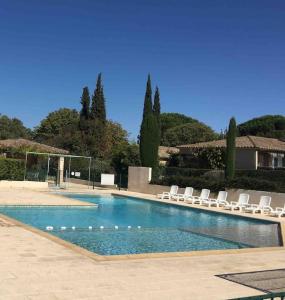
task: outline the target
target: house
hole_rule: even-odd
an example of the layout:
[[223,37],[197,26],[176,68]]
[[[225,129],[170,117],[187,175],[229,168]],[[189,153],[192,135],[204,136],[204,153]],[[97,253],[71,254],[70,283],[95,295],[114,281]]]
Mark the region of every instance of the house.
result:
[[[16,158],[20,159],[25,160],[25,172],[24,179],[35,181],[42,181],[43,179],[40,177],[44,177],[44,181],[48,176],[49,172],[53,163],[50,162],[50,156],[55,157],[56,162],[54,164],[56,165],[55,169],[57,170],[57,181],[58,185],[63,182],[64,172],[64,157],[68,156],[69,151],[62,149],[39,143],[25,139],[19,138],[17,139],[12,139],[0,140],[0,157],[12,158]],[[29,161],[31,165],[30,168],[31,169],[28,173],[29,165],[27,156],[27,152],[32,152],[36,154],[33,159]],[[38,155],[44,155],[44,161],[43,165],[38,162]],[[33,169],[36,168],[36,170]]]
[[179,153],[179,149],[175,147],[159,146],[158,157],[159,155],[159,165],[161,166],[165,166],[167,162],[172,154],[176,154]]
[[[242,136],[236,138],[236,169],[249,169],[267,168],[271,169],[280,168],[285,168],[285,142],[277,139],[255,136]],[[223,140],[219,140],[186,145],[176,146],[179,150],[181,155],[185,155],[190,154],[191,150],[195,149],[212,148],[226,148],[226,141],[224,138]]]
[[69,153],[67,150],[61,149],[47,145],[21,138],[17,138],[19,139],[12,139],[0,140],[0,155],[6,157],[10,157],[12,156],[16,153],[20,153],[25,154],[26,151],[31,151],[49,153],[63,154],[67,154]]

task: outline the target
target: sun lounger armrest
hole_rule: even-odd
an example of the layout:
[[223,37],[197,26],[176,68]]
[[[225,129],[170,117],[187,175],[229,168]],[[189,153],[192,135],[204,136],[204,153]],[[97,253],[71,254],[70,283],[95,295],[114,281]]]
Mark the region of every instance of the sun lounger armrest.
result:
[[275,210],[276,211],[281,211],[279,212],[284,211],[284,208],[280,207],[276,207]]
[[230,204],[233,205],[237,205],[237,202],[235,201],[231,201]]
[[222,200],[217,202],[220,204],[229,205],[231,204],[226,200]]
[[171,198],[178,200],[182,199],[186,199],[188,198],[183,195],[185,194],[174,194],[170,196],[173,197]]
[[206,200],[209,202],[215,202],[213,203],[218,202],[217,199],[211,198],[207,198],[209,199],[203,199]]

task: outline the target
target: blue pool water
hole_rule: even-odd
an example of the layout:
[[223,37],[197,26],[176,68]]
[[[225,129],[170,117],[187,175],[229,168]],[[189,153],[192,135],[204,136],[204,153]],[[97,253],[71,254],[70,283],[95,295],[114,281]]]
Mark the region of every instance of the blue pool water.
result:
[[[138,253],[167,252],[220,249],[234,249],[248,247],[271,246],[279,245],[278,229],[276,224],[268,222],[231,216],[172,205],[125,197],[111,196],[68,195],[68,197],[98,204],[99,207],[0,207],[0,212],[45,231],[47,226],[53,226],[54,230],[50,233],[101,255],[129,254]],[[68,228],[65,230],[61,230],[62,225]],[[92,225],[92,230],[87,228]],[[99,228],[104,225],[104,229]],[[76,229],[72,230],[73,225]]]

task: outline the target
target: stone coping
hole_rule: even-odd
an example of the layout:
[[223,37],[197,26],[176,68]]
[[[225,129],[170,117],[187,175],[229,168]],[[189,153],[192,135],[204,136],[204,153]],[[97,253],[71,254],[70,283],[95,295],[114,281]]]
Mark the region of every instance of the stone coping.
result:
[[99,206],[96,204],[92,204],[82,205],[78,204],[74,205],[72,204],[68,205],[64,204],[57,205],[51,204],[45,204],[41,205],[35,204],[36,205],[30,204],[9,204],[0,204],[0,209],[1,207],[16,208],[20,208],[24,207],[31,208],[42,208],[42,207],[46,208],[50,208],[52,207],[57,208],[61,207],[66,208],[87,208],[85,209],[92,208],[96,208]]

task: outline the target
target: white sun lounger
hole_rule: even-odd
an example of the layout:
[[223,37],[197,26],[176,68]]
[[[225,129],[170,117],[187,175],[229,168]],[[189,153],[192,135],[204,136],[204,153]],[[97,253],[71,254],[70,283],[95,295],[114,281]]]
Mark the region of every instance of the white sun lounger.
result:
[[193,188],[191,187],[186,187],[184,193],[185,194],[177,194],[172,197],[172,199],[176,200],[177,201],[185,201],[193,195]]
[[247,206],[248,206],[249,196],[249,194],[243,194],[243,193],[239,195],[239,197],[238,201],[232,201],[228,204],[224,206],[225,209],[236,210],[234,209],[241,210]]
[[170,189],[170,192],[163,192],[162,194],[158,194],[157,197],[163,200],[164,199],[170,199],[168,200],[172,199],[173,196],[177,195],[178,189],[179,187],[176,185],[172,185]]
[[285,215],[285,203],[283,208],[281,207],[277,207],[273,209],[272,208],[269,214],[272,216],[283,217],[281,216]]
[[259,204],[252,204],[246,207],[245,210],[247,212],[253,213],[253,214],[257,212],[263,213],[267,212],[271,212],[272,210],[271,206],[270,205],[271,201],[271,197],[269,196],[261,196],[260,199]]
[[186,202],[189,203],[195,204],[196,203],[201,205],[202,201],[208,200],[209,199],[210,191],[211,190],[206,189],[202,189],[200,196],[191,196],[188,200],[187,198]]
[[208,206],[209,207],[214,206],[221,207],[219,206],[224,206],[230,204],[227,201],[227,197],[228,193],[225,191],[219,191],[218,195],[216,199],[210,198],[207,200],[202,201],[202,205]]

